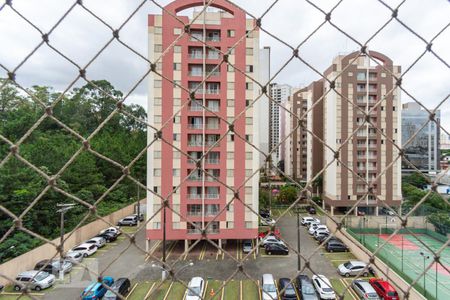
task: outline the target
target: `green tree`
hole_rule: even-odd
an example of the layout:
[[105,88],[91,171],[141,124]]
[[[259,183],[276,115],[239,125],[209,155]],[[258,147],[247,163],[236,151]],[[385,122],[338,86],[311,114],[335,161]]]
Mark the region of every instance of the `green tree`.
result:
[[294,202],[297,199],[298,195],[298,191],[296,187],[291,185],[286,185],[282,187],[281,188],[278,197],[278,201],[282,204],[290,204]]
[[446,236],[450,231],[450,217],[448,213],[446,212],[436,212],[438,213],[433,213],[427,216],[427,221],[433,224],[434,225],[437,232],[442,234]]

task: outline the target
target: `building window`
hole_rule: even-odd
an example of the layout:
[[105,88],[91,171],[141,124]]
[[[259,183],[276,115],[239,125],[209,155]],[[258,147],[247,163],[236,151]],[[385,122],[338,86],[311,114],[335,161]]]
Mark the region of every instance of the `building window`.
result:
[[181,155],[181,154],[178,150],[174,150],[173,153],[173,158],[175,159],[179,159]]
[[161,222],[154,222],[153,225],[153,229],[160,229],[161,228],[160,223]]
[[253,55],[253,48],[246,48],[246,55]]
[[227,85],[227,89],[230,90],[234,90],[235,89],[234,82],[228,82]]
[[160,115],[155,115],[154,118],[154,123],[159,124],[160,124],[162,120]]
[[181,63],[173,63],[173,70],[178,71],[182,70],[181,69]]
[[251,117],[246,117],[246,125],[252,125],[253,123],[253,118]]
[[227,102],[227,106],[229,107],[233,107],[234,105],[234,100],[232,99],[228,99]]
[[234,66],[229,64],[227,66],[227,71],[230,72],[234,72]]
[[174,28],[173,33],[174,31],[174,35],[180,35],[182,31],[181,32],[181,28]]
[[234,141],[234,134],[230,134],[229,137],[228,141]]
[[246,221],[245,224],[245,228],[248,229],[252,229],[252,222],[250,221]]
[[246,72],[251,73],[253,72],[253,65],[246,65]]
[[252,141],[252,135],[247,135],[245,136],[246,140],[246,141],[251,143]]
[[251,82],[246,82],[246,90],[252,90],[253,88],[253,83]]
[[235,30],[227,30],[227,37],[235,37]]
[[226,224],[226,228],[229,229],[233,229],[234,227],[234,222],[230,221],[227,221]]
[[252,153],[253,154],[252,152],[246,152],[246,158],[247,160],[251,160],[253,157]]
[[174,133],[173,136],[173,140],[176,141],[180,141],[180,134],[176,133]]
[[234,175],[234,169],[227,169],[227,177],[233,177]]
[[155,80],[154,83],[154,88],[161,88],[162,86],[162,81],[160,80]]
[[154,29],[154,33],[157,34],[162,34],[162,27],[159,27],[155,26]]
[[234,159],[234,152],[227,152],[227,159]]
[[154,158],[157,159],[161,158],[161,151],[154,151]]
[[174,116],[173,121],[173,123],[177,123],[175,124],[180,123],[181,117],[179,116]]
[[179,177],[180,175],[180,169],[173,169],[173,176],[175,177]]
[[153,188],[153,192],[156,193],[158,193],[158,186],[154,186]]
[[155,174],[152,174],[156,177],[162,176],[161,175],[161,169],[157,168],[155,168],[153,173]]
[[162,45],[159,44],[155,44],[154,47],[154,52],[162,52]]
[[161,106],[162,99],[159,97],[155,97],[154,100],[154,105],[157,106]]
[[246,107],[250,106],[251,100],[248,100],[247,98],[246,103]]
[[182,50],[181,46],[174,46],[174,53],[181,53],[181,48]]
[[253,172],[252,169],[246,169],[245,172],[245,176],[248,177],[252,176]]

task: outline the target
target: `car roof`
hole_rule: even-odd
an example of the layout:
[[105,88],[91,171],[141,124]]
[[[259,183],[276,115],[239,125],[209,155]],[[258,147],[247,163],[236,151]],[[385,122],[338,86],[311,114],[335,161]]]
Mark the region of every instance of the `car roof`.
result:
[[366,266],[367,264],[365,262],[353,260],[352,261],[348,261],[354,266]]
[[280,286],[282,285],[283,287],[287,285],[291,285],[292,286],[291,280],[288,278],[280,278],[279,280]]
[[373,288],[368,281],[359,279],[355,280],[355,282],[357,282],[368,292],[373,292],[371,291],[375,292]]
[[371,282],[376,282],[380,284],[386,291],[391,291],[395,292],[395,290],[393,286],[388,282],[384,280],[376,278],[374,278],[369,281]]
[[193,277],[189,283],[190,286],[199,286],[201,282],[203,282],[204,281],[202,277]]
[[313,275],[313,279],[319,279],[326,284],[331,286],[330,282],[326,276],[324,275],[319,274],[317,275]]
[[79,245],[75,247],[74,246],[74,250],[76,248],[83,247],[88,248],[92,246],[92,244],[87,243],[83,243]]
[[263,281],[274,281],[273,275],[271,274],[263,274],[262,277]]
[[25,271],[18,274],[17,276],[20,277],[31,277],[29,276],[33,277],[37,275],[39,273],[45,273],[44,271],[34,270],[28,270],[30,271]]

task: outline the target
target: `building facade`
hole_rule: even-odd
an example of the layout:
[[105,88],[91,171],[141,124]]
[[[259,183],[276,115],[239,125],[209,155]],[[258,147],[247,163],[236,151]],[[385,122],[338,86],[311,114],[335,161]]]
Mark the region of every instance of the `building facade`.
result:
[[[260,149],[263,153],[268,154],[270,150],[269,143],[269,115],[269,111],[270,103],[267,94],[263,94],[261,90],[258,92],[261,96],[255,104],[254,103],[255,107],[258,111],[259,121],[259,127],[260,137],[259,135],[260,143]],[[259,80],[262,85],[266,85],[270,79],[270,59],[271,51],[270,47],[266,47],[261,48],[259,53],[260,63],[260,71]],[[259,164],[262,168],[265,164],[265,159],[264,155],[260,155],[260,159]]]
[[[161,15],[148,15],[149,61],[156,62],[156,69],[165,79],[153,72],[149,73],[148,121],[160,132],[149,130],[147,160],[147,185],[153,192],[147,192],[147,221],[146,240],[162,240],[164,226],[167,240],[185,240],[186,250],[190,241],[201,239],[203,230],[220,245],[223,239],[254,239],[258,232],[258,217],[248,207],[258,212],[259,154],[248,142],[259,145],[258,116],[255,109],[247,106],[257,97],[256,85],[236,68],[253,77],[259,78],[259,31],[251,31],[255,25],[253,20],[247,20],[244,12],[225,0],[215,0],[204,14],[194,8],[203,5],[202,1],[177,0],[167,5]],[[190,26],[188,34],[174,15],[186,24],[197,18]],[[169,208],[165,209],[165,220],[161,199],[167,199]],[[228,54],[228,63],[221,63],[224,54]],[[237,43],[247,33],[247,38]],[[188,11],[193,11],[193,15],[187,16]],[[160,137],[154,142],[154,136]]]
[[[440,128],[436,123],[429,120],[429,113],[425,110],[416,102],[403,103],[402,116],[402,136],[403,148],[405,152],[405,160],[402,161],[402,172],[414,172],[418,170],[425,173],[435,173],[439,171],[440,167]],[[436,111],[436,115],[435,119],[438,124],[440,123],[440,111]]]
[[[323,152],[323,164],[326,168],[323,174],[323,200],[325,205],[329,207],[332,212],[336,208],[347,209],[354,205],[356,201],[361,200],[358,209],[371,214],[378,214],[378,207],[383,205],[377,200],[381,200],[392,207],[399,207],[402,199],[401,190],[401,164],[398,151],[394,144],[401,145],[401,113],[400,90],[396,86],[393,74],[399,78],[401,70],[399,66],[394,66],[391,59],[380,53],[371,50],[370,54],[379,64],[374,63],[366,56],[355,52],[345,56],[339,56],[334,59],[332,64],[325,72],[325,77],[331,81],[335,80],[335,89],[325,93],[323,103],[323,138],[326,145]],[[324,91],[330,90],[330,83],[324,82]],[[370,195],[365,196],[371,186]],[[339,157],[340,162],[336,161],[334,157]],[[364,121],[369,120],[374,126]]]
[[274,83],[270,85],[270,96],[273,101],[270,101],[269,116],[269,150],[272,151],[272,164],[277,165],[280,159],[280,123],[281,125],[280,114],[283,113],[280,105],[284,107],[285,103],[292,92],[292,87],[286,84],[278,84]]

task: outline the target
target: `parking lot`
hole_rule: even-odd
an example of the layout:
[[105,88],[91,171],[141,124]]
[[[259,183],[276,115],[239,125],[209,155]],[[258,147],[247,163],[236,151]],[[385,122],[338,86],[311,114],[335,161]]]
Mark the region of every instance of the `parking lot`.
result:
[[[220,293],[220,300],[224,292],[223,299],[240,299],[240,293],[244,293],[246,299],[254,299],[249,296],[255,294],[255,299],[259,299],[258,288],[258,281],[263,273],[271,273],[277,279],[283,277],[293,278],[296,274],[297,268],[297,255],[291,250],[288,256],[272,255],[265,255],[263,247],[258,255],[252,253],[243,262],[243,269],[254,281],[250,280],[245,274],[239,272],[229,281],[224,289],[220,291],[216,290],[236,271],[237,264],[233,259],[240,260],[247,255],[242,252],[242,241],[229,241],[223,246],[227,253],[219,251],[207,241],[201,241],[188,253],[184,254],[184,241],[168,241],[166,252],[167,263],[175,264],[176,270],[193,262],[193,266],[187,266],[182,272],[177,274],[177,278],[186,284],[193,276],[200,276],[209,281],[208,296],[212,289]],[[128,277],[132,282],[133,290],[127,299],[143,299],[142,295],[153,293],[152,299],[183,299],[185,289],[181,283],[168,281],[161,284],[161,269],[151,266],[156,262],[151,258],[147,258],[144,252],[129,243],[125,235],[121,235],[118,240],[98,250],[96,254],[84,260],[87,265],[94,270],[102,271],[102,275],[116,277]],[[310,262],[310,267],[317,273],[328,276],[338,292],[351,283],[351,279],[345,279],[338,275],[336,269],[337,265],[354,257],[349,253],[326,253],[322,248],[311,256],[318,244],[307,232],[305,227],[301,226],[301,252]],[[72,272],[66,277],[66,284],[58,284],[49,290],[45,290],[35,297],[45,299],[78,299],[84,288],[92,281],[96,280],[95,276],[86,271],[80,266],[76,266]],[[297,219],[295,215],[287,215],[280,220],[278,225],[282,237],[289,246],[296,249],[297,245]],[[158,258],[162,258],[162,243],[155,242],[150,245],[151,253]],[[145,250],[144,231],[137,233],[136,243]],[[124,231],[130,233],[135,231],[136,227],[125,227]],[[347,293],[346,299],[357,299],[352,293]],[[305,270],[306,275],[312,276],[311,270]]]

